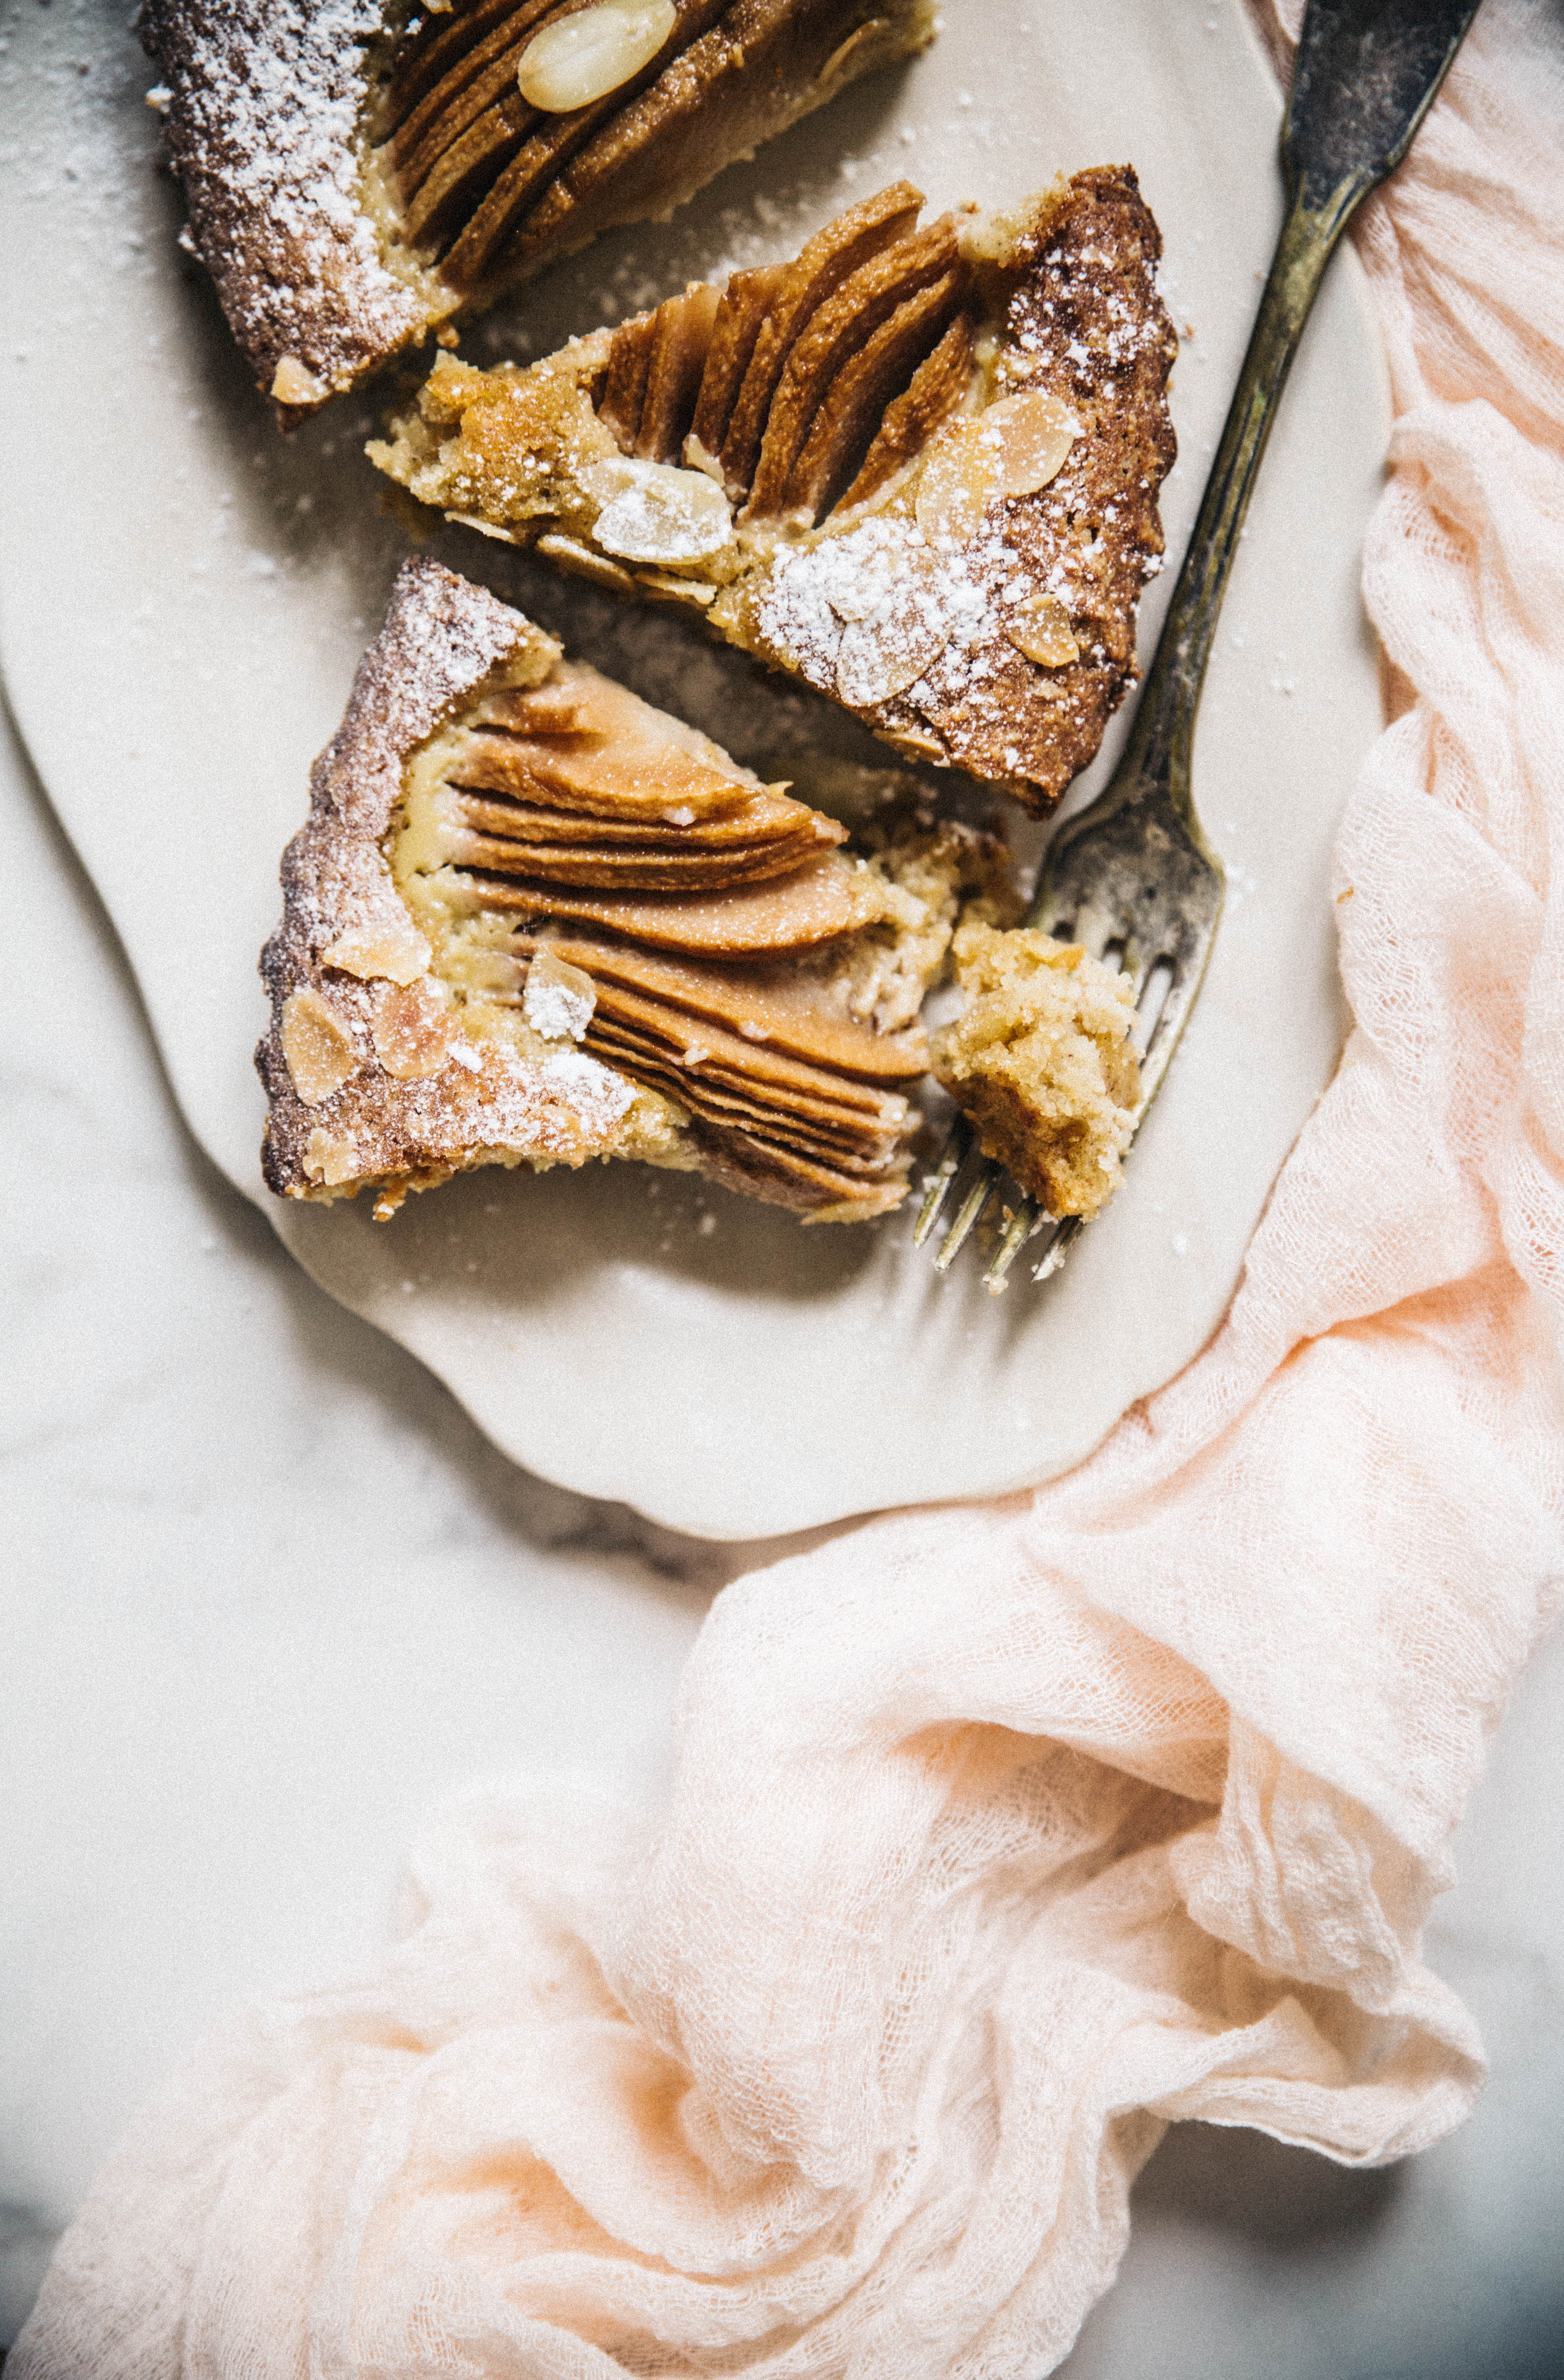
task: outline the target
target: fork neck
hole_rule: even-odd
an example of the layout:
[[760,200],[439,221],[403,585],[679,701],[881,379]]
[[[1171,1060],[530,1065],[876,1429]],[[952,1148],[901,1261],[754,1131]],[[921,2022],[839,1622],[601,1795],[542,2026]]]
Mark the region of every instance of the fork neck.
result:
[[1256,475],[1304,325],[1330,256],[1370,181],[1353,176],[1319,203],[1308,204],[1295,179],[1247,352],[1134,722],[1120,776],[1168,790],[1200,845],[1204,847],[1191,794],[1191,757],[1195,713],[1219,614]]

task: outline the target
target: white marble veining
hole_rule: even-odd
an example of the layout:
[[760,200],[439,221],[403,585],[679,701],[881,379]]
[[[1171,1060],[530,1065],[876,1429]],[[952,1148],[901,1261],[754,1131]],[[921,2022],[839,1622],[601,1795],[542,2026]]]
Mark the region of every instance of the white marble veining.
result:
[[[123,964],[92,895],[8,741],[0,758],[6,872],[4,1057],[5,1584],[0,1647],[0,2340],[15,2335],[55,2237],[136,2103],[221,2010],[251,1995],[336,1976],[381,1940],[401,1846],[438,1795],[501,1769],[588,1775],[611,1792],[656,1795],[677,1673],[712,1590],[766,1549],[702,1546],[532,1481],[498,1455],[417,1363],[318,1293],[190,1141],[176,1115]],[[1246,2134],[1181,2126],[1146,2172],[1125,2270],[1068,2363],[1073,2380],[1547,2380],[1564,2362],[1560,2095],[1564,2095],[1564,1639],[1524,1682],[1458,1847],[1462,1878],[1436,1923],[1433,1958],[1474,2007],[1495,2058],[1490,2093],[1462,2133],[1407,2168],[1360,2176]]]

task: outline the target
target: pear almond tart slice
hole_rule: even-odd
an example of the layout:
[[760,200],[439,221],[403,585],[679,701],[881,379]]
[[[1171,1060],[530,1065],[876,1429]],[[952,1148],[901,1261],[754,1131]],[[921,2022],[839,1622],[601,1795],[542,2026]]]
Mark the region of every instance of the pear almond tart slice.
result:
[[1016,914],[1006,851],[995,839],[891,803],[856,837],[781,785],[765,785],[701,735],[578,662],[515,611],[429,559],[402,569],[382,634],[360,664],[342,727],[313,771],[310,819],[284,858],[285,917],[261,957],[273,1021],[256,1058],[271,1102],[262,1161],[273,1192],[328,1200],[372,1188],[382,1220],[406,1196],[484,1163],[542,1168],[619,1157],[701,1172],[815,1220],[864,1220],[903,1200],[917,1113],[910,1096],[930,1060],[918,1014],[961,922],[1007,926]]
[[146,0],[139,24],[162,80],[152,93],[190,213],[187,242],[208,266],[245,359],[289,427],[424,336],[482,310],[504,289],[611,227],[670,212],[719,172],[868,70],[925,47],[935,30],[932,0]]
[[424,504],[632,596],[685,605],[722,638],[837,699],[907,756],[997,783],[1041,815],[1097,752],[1108,720],[1133,678],[1137,601],[1163,551],[1158,492],[1176,452],[1165,392],[1176,342],[1155,284],[1161,240],[1130,167],[1083,171],[997,219],[970,209],[921,224],[922,194],[898,182],[827,224],[791,261],[734,274],[721,289],[697,284],[616,329],[598,332],[530,366],[480,370],[441,356],[408,412],[369,451],[380,468]]

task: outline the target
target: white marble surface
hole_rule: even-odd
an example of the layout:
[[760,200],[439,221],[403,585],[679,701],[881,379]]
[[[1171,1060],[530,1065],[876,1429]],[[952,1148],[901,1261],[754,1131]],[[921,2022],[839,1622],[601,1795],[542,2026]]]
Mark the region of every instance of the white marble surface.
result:
[[[589,1773],[611,1791],[657,1792],[676,1675],[711,1592],[756,1550],[694,1543],[532,1481],[500,1457],[417,1363],[318,1293],[188,1138],[172,1104],[128,978],[99,908],[8,740],[0,755],[7,882],[3,1057],[6,1579],[0,1643],[0,2340],[15,2335],[55,2237],[137,2101],[221,2010],[243,1998],[336,1974],[380,1939],[401,1844],[439,1793],[501,1768]],[[1353,2175],[1250,2135],[1179,2127],[1145,2174],[1126,2268],[1067,2365],[1073,2380],[1546,2380],[1564,2371],[1564,1637],[1546,1649],[1521,1692],[1459,1844],[1461,1880],[1437,1920],[1433,1959],[1475,2009],[1495,2061],[1490,2092],[1464,2131],[1409,2168]]]

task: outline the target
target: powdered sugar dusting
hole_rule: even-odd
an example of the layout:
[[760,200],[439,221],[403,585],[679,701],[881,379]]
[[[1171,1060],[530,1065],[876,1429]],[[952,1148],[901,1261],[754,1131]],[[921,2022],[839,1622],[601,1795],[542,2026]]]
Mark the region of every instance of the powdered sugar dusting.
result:
[[376,0],[206,0],[202,6],[152,0],[142,35],[164,79],[159,89],[170,146],[186,189],[197,249],[213,275],[236,334],[261,382],[268,388],[286,358],[322,382],[321,395],[347,385],[368,362],[393,353],[423,330],[428,310],[420,297],[387,269],[363,201],[360,121],[367,96],[366,59],[383,21]]

